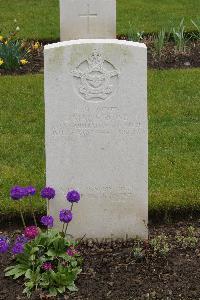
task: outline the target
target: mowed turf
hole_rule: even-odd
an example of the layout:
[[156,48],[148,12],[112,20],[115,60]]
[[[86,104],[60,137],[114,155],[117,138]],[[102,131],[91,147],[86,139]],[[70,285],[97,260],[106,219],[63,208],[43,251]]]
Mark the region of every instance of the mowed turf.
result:
[[[149,207],[151,212],[167,211],[178,208],[191,210],[200,209],[200,178],[199,174],[200,168],[200,141],[199,137],[200,125],[200,107],[199,102],[200,96],[199,83],[200,69],[191,69],[188,70],[149,71],[148,76],[149,135]],[[40,189],[45,183],[44,127],[44,107],[43,84],[43,75],[29,75],[25,76],[1,76],[0,85],[1,96],[0,101],[1,108],[0,123],[0,172],[1,176],[0,185],[0,214],[15,213],[19,208],[17,204],[9,199],[9,191],[11,186],[16,184],[23,185],[33,185]],[[37,196],[34,201],[35,209],[41,213],[46,204]],[[22,204],[25,211],[29,211],[28,202],[23,200]]]
[[[190,19],[197,20],[200,15],[200,4],[199,0],[148,0],[117,0],[117,34],[127,34],[129,31],[129,23],[132,23],[132,28],[136,31],[154,32],[160,30],[163,26],[167,29],[172,25],[177,26],[183,17],[185,18],[186,30],[192,30],[195,28],[190,21]],[[54,40],[59,40],[59,0],[0,0],[0,30],[3,34],[7,34],[16,24],[13,24],[13,20],[17,18],[17,25],[20,27],[19,37],[27,39]]]

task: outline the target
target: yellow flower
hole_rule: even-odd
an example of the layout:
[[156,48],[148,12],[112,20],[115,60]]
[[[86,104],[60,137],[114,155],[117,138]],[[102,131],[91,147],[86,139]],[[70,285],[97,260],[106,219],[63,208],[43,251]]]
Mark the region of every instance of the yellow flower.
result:
[[0,35],[0,41],[3,41],[3,36]]
[[0,60],[0,67],[4,62],[4,61],[1,57]]
[[40,47],[40,43],[38,42],[37,42],[33,45],[33,49],[36,50]]
[[6,45],[9,43],[6,41],[3,43]]
[[28,63],[29,62],[25,59],[21,59],[20,61],[22,65],[24,65]]

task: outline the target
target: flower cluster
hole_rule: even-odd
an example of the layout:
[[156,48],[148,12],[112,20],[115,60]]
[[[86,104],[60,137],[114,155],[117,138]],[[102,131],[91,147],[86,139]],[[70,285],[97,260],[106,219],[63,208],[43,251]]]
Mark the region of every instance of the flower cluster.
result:
[[35,195],[36,191],[36,189],[35,188],[31,186],[25,187],[17,186],[15,186],[11,188],[10,193],[10,197],[14,200],[19,200],[23,198],[28,196],[32,196]]
[[15,38],[20,29],[18,25],[7,37],[5,36],[0,35],[0,68],[2,68],[5,70],[9,71],[13,71],[18,69],[27,64],[28,64],[30,56],[29,54],[30,50],[30,47],[25,43],[21,40]]
[[48,271],[53,269],[53,266],[51,262],[47,262],[43,263],[41,267],[44,271]]
[[72,190],[68,192],[66,197],[69,202],[74,203],[74,202],[78,203],[80,199],[80,195],[78,191],[74,190]]
[[24,229],[24,233],[25,237],[31,240],[31,239],[35,239],[35,237],[39,235],[39,228],[35,226],[30,226],[28,227],[27,227]]
[[[32,203],[33,196],[36,195],[36,189],[32,186],[22,187],[17,185],[11,188],[10,192],[10,196],[14,201],[18,201],[24,229],[22,235],[17,236],[12,246],[10,248],[10,240],[6,237],[0,237],[0,254],[6,253],[9,249],[14,256],[16,263],[16,265],[6,268],[6,276],[14,276],[14,279],[24,275],[26,287],[24,291],[29,296],[31,295],[32,289],[38,287],[45,288],[51,293],[52,289],[54,297],[58,293],[63,293],[67,287],[70,291],[72,287],[75,288],[74,282],[81,270],[80,265],[81,261],[79,252],[77,250],[77,242],[67,239],[67,231],[69,223],[72,221],[73,217],[72,210],[74,203],[78,203],[80,200],[80,195],[78,191],[74,190],[67,191],[65,197],[67,201],[71,204],[70,209],[68,208],[61,209],[59,213],[59,219],[62,223],[62,232],[60,232],[54,228],[54,217],[50,215],[45,215],[40,218],[40,223],[46,227],[46,231],[39,228],[34,214]],[[28,199],[32,210],[35,226],[26,226],[21,207],[21,199]],[[44,187],[40,192],[40,196],[44,199],[48,199],[47,204],[49,209],[50,200],[55,198],[56,193],[54,188],[50,187]],[[62,278],[58,287],[57,278]],[[37,277],[37,284],[33,279]],[[26,274],[32,274],[30,277]],[[53,273],[55,276],[51,277]]]
[[24,250],[25,244],[29,242],[30,241],[28,237],[26,237],[23,233],[22,235],[17,237],[15,241],[14,245],[12,249],[12,252],[14,255],[21,254],[25,251]]
[[[33,211],[34,222],[35,220],[35,226],[26,226],[25,223],[22,211],[21,213],[22,219],[24,226],[24,231],[22,235],[17,237],[14,244],[12,248],[12,253],[15,255],[23,253],[25,245],[32,240],[33,240],[39,235],[41,231],[37,225],[35,216]],[[67,234],[66,233],[69,223],[73,220],[72,208],[74,203],[78,203],[80,200],[80,193],[75,190],[71,190],[66,193],[66,197],[67,201],[71,203],[71,209],[66,208],[60,210],[59,215],[59,219],[63,224],[63,233]],[[33,197],[36,193],[36,188],[32,186],[23,187],[18,185],[11,188],[10,193],[10,197],[14,200],[20,200],[27,197]],[[50,187],[45,187],[41,190],[40,194],[43,199],[51,200],[51,199],[55,198],[56,193],[54,188]],[[54,220],[53,216],[49,215],[45,215],[40,218],[40,223],[48,229],[52,228],[54,225]],[[4,237],[0,237],[0,253],[5,253],[9,248],[9,242],[8,238]],[[70,256],[76,255],[75,249],[69,248],[66,253]]]
[[66,251],[67,254],[72,257],[80,253],[73,247],[69,247]]
[[49,228],[52,228],[53,226],[54,220],[52,216],[43,216],[40,221],[42,225],[43,224],[45,226]]
[[6,237],[0,236],[0,253],[4,253],[8,251],[9,245],[9,239]]
[[50,187],[46,187],[42,189],[40,194],[42,198],[44,198],[49,200],[54,198],[55,196],[55,190],[52,188]]
[[67,209],[62,209],[60,212],[59,217],[61,222],[65,223],[69,223],[72,219],[72,214],[71,210]]

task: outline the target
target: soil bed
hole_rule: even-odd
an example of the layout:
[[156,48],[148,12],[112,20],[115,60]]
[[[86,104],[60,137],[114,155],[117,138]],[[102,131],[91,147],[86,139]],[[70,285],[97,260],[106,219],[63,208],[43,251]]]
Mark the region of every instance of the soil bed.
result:
[[[152,40],[153,39],[149,38],[143,41],[147,45],[148,49],[148,68],[157,69],[181,68],[200,67],[200,41],[194,41],[189,43],[186,48],[184,52],[176,51],[173,43],[169,42],[163,49],[160,56],[156,53],[153,44]],[[43,73],[44,63],[43,46],[38,50],[38,51],[34,52],[27,65],[25,65],[16,71],[6,71],[0,68],[0,75],[21,75],[29,73]],[[49,43],[46,41],[42,43],[44,45]],[[124,37],[119,37],[122,39]]]
[[[163,234],[167,236],[171,250],[166,257],[159,255],[154,255],[147,243],[144,243],[145,255],[142,259],[136,260],[131,253],[134,244],[133,240],[100,243],[92,241],[84,242],[81,246],[80,251],[84,258],[84,262],[83,271],[80,275],[77,284],[79,290],[77,293],[67,294],[63,297],[55,298],[58,299],[101,300],[108,299],[118,300],[138,299],[161,299],[166,300],[187,299],[191,299],[195,300],[200,299],[200,244],[199,241],[195,248],[183,248],[177,243],[176,238],[177,233],[187,236],[187,228],[191,225],[197,229],[196,236],[200,238],[199,221],[193,222],[181,222],[169,225],[164,225],[150,226],[150,238]],[[22,294],[23,284],[21,280],[14,281],[10,278],[5,278],[3,270],[12,260],[11,254],[0,255],[0,299],[7,299],[11,300],[18,299],[28,299]],[[0,234],[8,234],[11,238],[18,233],[16,229],[11,227],[6,230],[2,229]],[[41,299],[49,299],[44,293],[38,292],[31,297],[32,300]]]

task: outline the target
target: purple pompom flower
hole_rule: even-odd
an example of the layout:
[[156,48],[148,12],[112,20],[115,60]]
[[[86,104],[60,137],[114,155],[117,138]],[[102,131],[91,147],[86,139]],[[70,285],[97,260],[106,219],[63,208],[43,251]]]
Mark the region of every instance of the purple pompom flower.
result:
[[5,237],[1,236],[0,239],[0,254],[2,254],[8,251],[9,245],[9,241],[7,237]]
[[14,186],[10,191],[10,197],[14,200],[19,200],[23,198],[26,194],[25,190],[23,190],[25,189],[19,186]]
[[49,200],[54,198],[55,196],[55,190],[53,188],[49,187],[46,187],[42,189],[41,192],[41,197]]
[[30,227],[26,227],[24,230],[24,234],[26,238],[31,239],[35,239],[35,237],[39,235],[39,228],[35,226],[28,226]]
[[69,256],[73,257],[74,255],[78,254],[78,252],[75,248],[71,247],[67,249],[66,252]]
[[45,226],[49,227],[49,228],[53,227],[53,224],[54,220],[52,216],[42,216],[40,222]]
[[33,186],[29,186],[25,188],[27,195],[27,196],[31,196],[35,195],[36,191],[36,190]]
[[51,262],[46,262],[42,264],[41,268],[46,271],[52,270],[53,268],[53,266]]
[[25,244],[23,243],[22,243],[19,242],[15,243],[12,249],[12,252],[14,255],[21,254],[24,252],[24,248]]
[[29,240],[23,233],[22,235],[17,237],[15,241],[15,243],[18,243],[25,244],[30,241]]
[[72,190],[68,192],[66,197],[69,202],[74,203],[74,202],[78,203],[80,199],[80,195],[78,191],[74,190]]
[[62,209],[60,212],[59,217],[61,222],[68,223],[72,220],[72,214],[71,210],[66,209]]

